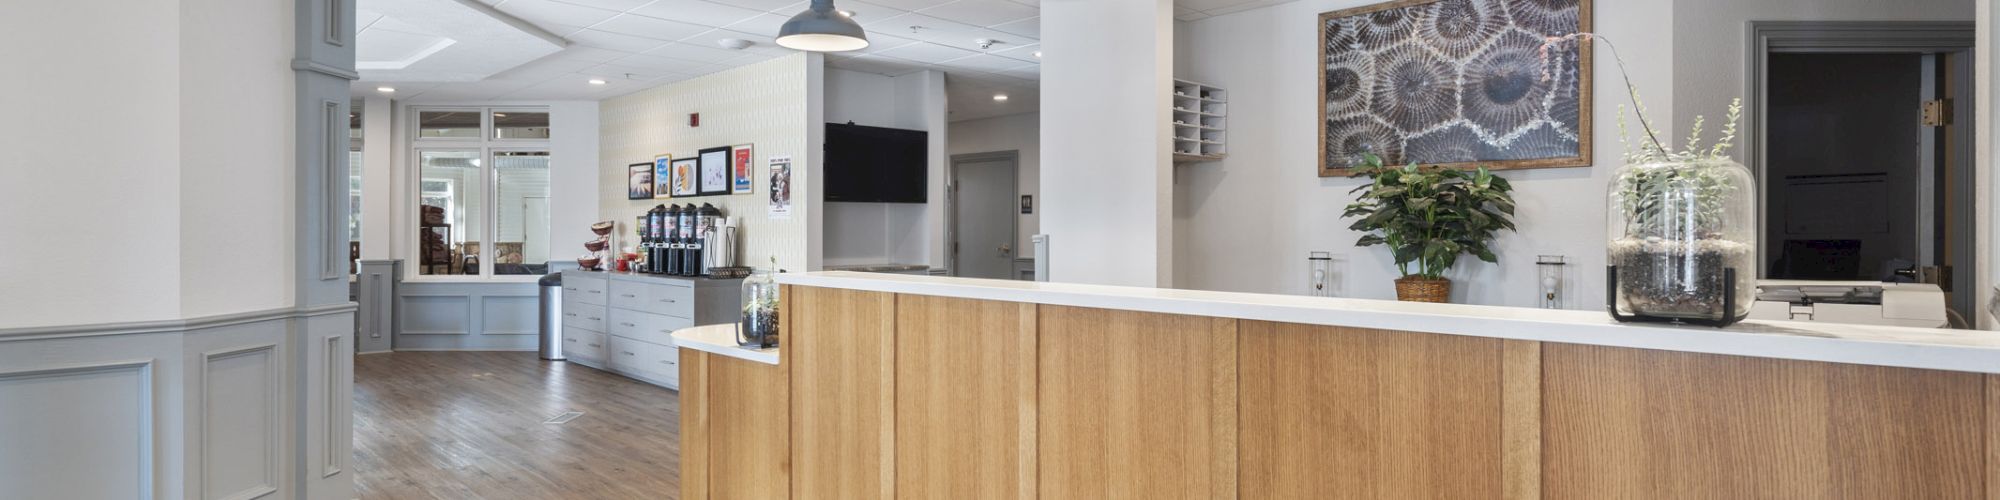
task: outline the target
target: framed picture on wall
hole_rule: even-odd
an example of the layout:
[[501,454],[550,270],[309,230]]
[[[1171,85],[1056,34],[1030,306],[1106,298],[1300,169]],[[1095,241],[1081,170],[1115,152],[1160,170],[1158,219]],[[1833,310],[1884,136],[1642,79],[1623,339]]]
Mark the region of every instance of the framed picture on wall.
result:
[[699,195],[718,195],[729,194],[731,190],[731,174],[732,148],[726,146],[703,149],[698,152],[698,170],[699,174],[698,187]]
[[657,155],[652,165],[653,169],[652,181],[654,185],[653,190],[653,198],[668,198],[673,196],[671,189],[672,176],[671,167],[672,155],[668,154]]
[[1348,176],[1369,152],[1391,165],[1417,164],[1504,169],[1578,167],[1591,165],[1592,103],[1592,41],[1577,34],[1591,31],[1592,0],[1400,0],[1319,14],[1318,23],[1318,172],[1321,177]]
[[649,162],[632,164],[628,166],[628,200],[650,199],[654,197],[654,164]]
[[748,194],[753,192],[753,176],[754,162],[753,146],[749,144],[733,146],[730,172],[731,178],[731,194]]
[[672,189],[670,197],[686,197],[697,196],[701,194],[697,186],[697,176],[699,175],[700,161],[698,157],[673,160],[670,164]]

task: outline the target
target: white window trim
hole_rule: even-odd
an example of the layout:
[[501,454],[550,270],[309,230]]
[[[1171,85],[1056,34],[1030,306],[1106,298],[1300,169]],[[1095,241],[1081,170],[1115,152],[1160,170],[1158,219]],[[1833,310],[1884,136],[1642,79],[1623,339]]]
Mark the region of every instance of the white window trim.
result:
[[[495,275],[492,254],[496,249],[492,241],[498,226],[497,206],[492,203],[497,193],[496,177],[492,160],[496,152],[529,151],[550,151],[549,139],[494,139],[493,112],[531,112],[552,113],[550,108],[543,106],[511,106],[411,105],[397,111],[403,125],[401,133],[409,143],[396,153],[403,159],[402,180],[408,187],[399,201],[405,208],[395,222],[398,233],[402,235],[399,253],[409,262],[404,266],[404,281],[428,283],[532,283],[540,279],[539,275]],[[480,246],[480,275],[421,275],[419,218],[422,193],[420,150],[478,151],[482,160],[478,189],[485,191]],[[421,114],[428,111],[452,111],[477,112],[480,117],[480,135],[475,138],[421,138]]]

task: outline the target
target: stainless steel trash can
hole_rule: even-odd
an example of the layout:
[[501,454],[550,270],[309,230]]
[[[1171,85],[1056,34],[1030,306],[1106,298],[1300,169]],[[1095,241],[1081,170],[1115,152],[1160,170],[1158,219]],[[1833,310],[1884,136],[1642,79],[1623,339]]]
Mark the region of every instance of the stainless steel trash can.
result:
[[565,360],[561,335],[562,300],[561,271],[543,276],[539,281],[539,355],[541,359],[556,361]]

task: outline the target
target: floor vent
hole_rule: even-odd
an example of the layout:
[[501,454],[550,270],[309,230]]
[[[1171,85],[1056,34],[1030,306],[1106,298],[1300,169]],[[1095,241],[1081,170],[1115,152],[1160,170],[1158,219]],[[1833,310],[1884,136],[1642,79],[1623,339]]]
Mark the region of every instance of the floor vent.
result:
[[544,424],[553,424],[558,425],[565,424],[582,416],[585,413],[572,411],[570,412],[564,412],[545,421]]

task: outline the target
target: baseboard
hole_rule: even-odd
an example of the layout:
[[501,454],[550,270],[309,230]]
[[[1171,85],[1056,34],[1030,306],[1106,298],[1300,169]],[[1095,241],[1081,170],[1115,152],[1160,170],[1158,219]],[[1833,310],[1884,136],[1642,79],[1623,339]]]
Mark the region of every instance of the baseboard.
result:
[[538,347],[518,348],[444,348],[397,348],[392,351],[386,352],[534,352],[538,350]]

